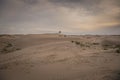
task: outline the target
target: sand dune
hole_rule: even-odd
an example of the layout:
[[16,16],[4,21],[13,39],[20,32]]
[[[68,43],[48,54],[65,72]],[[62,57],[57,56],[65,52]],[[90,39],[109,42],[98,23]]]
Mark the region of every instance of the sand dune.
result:
[[[120,36],[68,36],[66,37],[58,35],[50,34],[52,35],[46,34],[42,34],[44,35],[24,35],[4,36],[0,37],[0,72],[1,78],[0,80],[119,80],[120,78],[120,62],[119,64],[120,59],[120,55],[119,50],[120,46],[119,39],[120,41]],[[106,41],[108,42],[109,39],[109,43],[104,42]]]

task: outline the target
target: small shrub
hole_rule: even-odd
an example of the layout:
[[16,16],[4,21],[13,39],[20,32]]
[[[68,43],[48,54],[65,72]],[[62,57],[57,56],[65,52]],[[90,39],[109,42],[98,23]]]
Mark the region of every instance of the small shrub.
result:
[[109,50],[106,48],[104,48],[104,50]]
[[116,48],[116,53],[120,53],[120,48],[118,48],[117,50]]
[[64,35],[64,37],[67,37],[67,35]]
[[80,45],[80,42],[76,41],[75,43],[76,45]]
[[5,65],[0,66],[0,70],[8,69],[8,65],[5,64]]
[[74,43],[74,41],[70,41],[73,43]]
[[79,45],[82,47],[86,46],[82,43]]
[[1,52],[3,53],[7,53],[11,52],[11,49],[4,47],[6,48],[3,48]]
[[13,46],[11,43],[7,43],[7,45],[3,48],[1,52],[3,53],[7,53],[12,51],[11,50]]
[[1,50],[1,53],[8,53],[13,52],[17,50],[21,50],[21,48],[18,48],[14,47],[14,45],[10,43],[6,43],[8,44]]
[[11,47],[14,46],[10,43],[8,43],[6,47]]
[[116,48],[120,48],[120,44],[118,44],[114,47]]
[[93,45],[99,45],[99,43],[93,43]]
[[102,43],[101,43],[103,48],[116,48],[120,47],[120,42],[116,41],[108,40],[103,40]]
[[16,50],[22,50],[20,48],[16,48]]
[[75,45],[80,45],[82,47],[90,47],[90,45],[86,43],[87,44],[83,43],[82,43],[78,41],[72,41],[70,42],[77,44]]
[[86,45],[86,47],[90,47],[90,45]]

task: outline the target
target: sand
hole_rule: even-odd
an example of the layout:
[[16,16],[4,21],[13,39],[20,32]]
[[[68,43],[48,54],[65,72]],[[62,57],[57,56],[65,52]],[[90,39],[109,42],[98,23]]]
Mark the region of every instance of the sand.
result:
[[[78,36],[68,36],[53,34],[38,34],[34,35],[30,34],[32,35],[12,35],[0,36],[0,80],[120,80],[120,53],[118,52],[117,51],[119,47],[120,43],[120,36],[94,36],[90,35]],[[103,45],[107,43],[104,41],[110,42],[109,45]]]

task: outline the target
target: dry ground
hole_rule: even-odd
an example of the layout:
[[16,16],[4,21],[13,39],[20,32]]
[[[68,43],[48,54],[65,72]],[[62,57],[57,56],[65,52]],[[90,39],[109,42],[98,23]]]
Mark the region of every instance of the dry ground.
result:
[[30,34],[32,35],[1,35],[0,38],[0,80],[120,80],[120,36],[92,36],[88,35],[84,36],[66,36],[54,34],[48,34],[34,35]]

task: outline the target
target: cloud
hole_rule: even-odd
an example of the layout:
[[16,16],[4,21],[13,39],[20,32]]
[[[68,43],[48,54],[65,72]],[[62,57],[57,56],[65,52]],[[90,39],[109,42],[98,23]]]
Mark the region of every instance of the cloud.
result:
[[[68,20],[72,20],[71,22],[73,21],[72,19],[76,20],[75,21],[76,23],[74,24],[74,21],[73,23],[74,25],[76,24],[77,25],[78,23],[78,27],[80,25],[85,27],[83,28],[89,28],[91,29],[96,27],[96,28],[113,26],[113,27],[117,25],[120,25],[120,18],[119,20],[120,14],[119,16],[120,12],[120,5],[118,4],[120,1],[118,0],[110,0],[112,1],[106,0],[51,0],[52,3],[57,4],[62,7],[64,7],[72,10],[70,11],[72,12],[67,14],[70,14],[71,17],[71,14],[72,13],[77,12],[77,16],[76,14],[74,18],[73,17],[70,19]],[[84,15],[81,15],[82,14]],[[79,21],[76,21],[77,20]]]
[[[102,31],[112,33],[112,32],[115,33],[116,29],[116,26],[120,27],[120,0],[0,0],[0,33],[13,32],[26,33],[35,33],[43,30],[44,31],[57,31],[61,30],[65,32],[78,33],[84,33],[84,34],[89,32],[92,33],[101,33]],[[101,31],[99,32],[97,31],[101,29]],[[117,28],[119,31],[120,29],[120,28]],[[109,31],[113,30],[110,32]],[[37,28],[37,32],[36,30]]]

